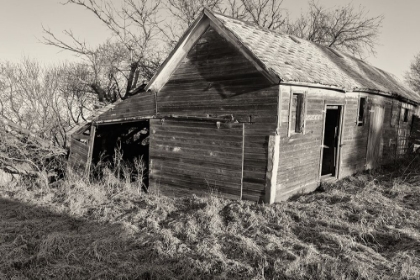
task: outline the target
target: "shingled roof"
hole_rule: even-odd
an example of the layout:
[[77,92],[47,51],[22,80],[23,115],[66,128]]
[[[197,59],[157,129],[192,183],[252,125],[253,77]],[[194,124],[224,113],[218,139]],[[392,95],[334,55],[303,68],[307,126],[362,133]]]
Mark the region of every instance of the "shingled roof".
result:
[[334,87],[347,91],[363,91],[397,96],[420,103],[420,95],[407,88],[400,80],[393,75],[375,67],[363,61],[345,53],[299,38],[265,29],[253,24],[205,10],[204,13],[212,20],[217,20],[246,48],[271,71],[278,75],[282,82],[306,83]]

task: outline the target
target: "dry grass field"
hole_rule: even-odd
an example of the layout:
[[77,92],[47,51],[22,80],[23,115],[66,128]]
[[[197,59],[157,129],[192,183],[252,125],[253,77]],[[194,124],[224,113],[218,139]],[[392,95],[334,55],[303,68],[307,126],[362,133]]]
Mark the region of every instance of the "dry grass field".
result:
[[378,170],[354,175],[334,184],[321,186],[315,193],[295,197],[289,201],[268,206],[249,202],[224,200],[213,194],[203,197],[170,198],[159,194],[144,194],[138,191],[138,186],[119,181],[110,172],[99,182],[89,184],[73,175],[53,186],[40,188],[36,183],[16,183],[0,188],[0,279],[420,279],[420,155]]

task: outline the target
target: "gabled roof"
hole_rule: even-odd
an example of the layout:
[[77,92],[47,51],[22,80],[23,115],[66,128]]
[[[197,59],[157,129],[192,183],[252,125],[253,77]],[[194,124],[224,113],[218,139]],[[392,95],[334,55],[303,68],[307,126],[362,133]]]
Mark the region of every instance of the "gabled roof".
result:
[[[170,76],[176,64],[180,62],[183,54],[187,53],[190,47],[198,37],[194,32],[204,32],[206,27],[210,25],[237,47],[268,79],[275,83],[288,83],[330,87],[345,91],[359,91],[383,94],[398,97],[420,103],[420,95],[407,88],[400,80],[393,75],[375,67],[363,61],[345,53],[299,38],[265,29],[253,24],[212,12],[205,8],[203,13],[185,33],[169,56],[152,79],[146,89],[151,89],[158,83],[154,90],[159,90],[167,78],[157,82],[162,75]],[[198,28],[203,23],[207,24],[202,29]],[[163,71],[168,67],[170,71]]]

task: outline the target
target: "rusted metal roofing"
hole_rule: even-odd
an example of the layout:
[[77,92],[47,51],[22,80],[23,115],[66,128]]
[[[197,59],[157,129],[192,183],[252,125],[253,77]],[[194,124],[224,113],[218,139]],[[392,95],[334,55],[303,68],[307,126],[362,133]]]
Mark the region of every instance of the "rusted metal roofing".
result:
[[278,75],[282,83],[306,83],[334,87],[347,91],[360,91],[375,92],[387,95],[397,96],[420,103],[420,95],[407,88],[397,77],[350,55],[303,39],[265,29],[256,25],[205,10],[205,14],[209,17],[217,20],[230,32],[235,36],[240,43],[244,46],[271,71]]

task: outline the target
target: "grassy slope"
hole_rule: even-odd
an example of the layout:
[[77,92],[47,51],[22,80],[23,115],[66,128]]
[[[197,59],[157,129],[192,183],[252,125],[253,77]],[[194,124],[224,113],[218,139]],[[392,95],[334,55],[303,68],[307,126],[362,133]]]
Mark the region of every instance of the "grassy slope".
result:
[[334,185],[325,185],[313,194],[297,197],[287,202],[266,206],[248,202],[223,200],[211,195],[202,198],[194,197],[173,199],[160,195],[146,195],[138,193],[135,187],[116,181],[110,176],[100,184],[87,185],[81,181],[69,179],[61,185],[45,190],[32,185],[3,187],[0,192],[0,278],[31,279],[81,279],[85,278],[112,279],[273,279],[420,279],[420,160],[416,159],[406,168],[408,161],[397,167],[352,176]]

